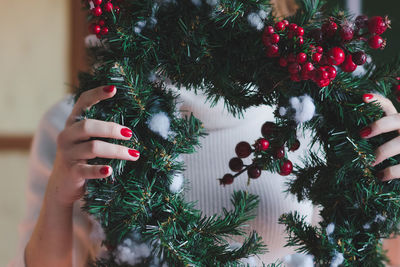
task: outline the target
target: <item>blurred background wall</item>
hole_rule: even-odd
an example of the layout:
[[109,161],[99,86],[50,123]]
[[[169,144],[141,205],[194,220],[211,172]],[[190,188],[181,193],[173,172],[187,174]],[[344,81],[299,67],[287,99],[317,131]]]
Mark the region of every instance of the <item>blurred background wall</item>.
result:
[[7,262],[14,256],[17,244],[17,226],[23,215],[25,202],[24,190],[27,173],[28,154],[32,137],[44,112],[67,93],[76,82],[76,74],[79,69],[84,69],[85,63],[83,37],[86,33],[85,19],[80,7],[80,0],[1,0],[0,19],[0,115],[0,165],[2,185],[0,187],[0,266],[6,266]]
[[[2,173],[0,191],[0,266],[5,266],[15,252],[17,241],[17,226],[22,217],[24,210],[24,191],[27,174],[27,163],[30,144],[34,132],[43,113],[56,102],[76,84],[76,71],[85,69],[85,60],[83,38],[87,33],[84,15],[80,7],[80,0],[1,0],[2,7],[0,11],[0,114],[0,169]],[[329,5],[338,5],[342,8],[346,7],[355,13],[365,13],[369,15],[390,15],[395,29],[384,34],[389,41],[385,53],[380,53],[381,58],[390,58],[397,54],[400,46],[400,38],[395,34],[399,32],[400,26],[398,12],[400,8],[400,1],[396,0],[377,1],[373,0],[328,0]]]

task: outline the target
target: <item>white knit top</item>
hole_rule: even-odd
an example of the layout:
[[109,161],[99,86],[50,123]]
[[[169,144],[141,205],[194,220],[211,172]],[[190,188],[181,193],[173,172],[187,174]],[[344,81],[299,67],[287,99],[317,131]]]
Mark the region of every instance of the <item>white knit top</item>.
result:
[[[235,145],[242,140],[252,143],[259,138],[261,125],[266,121],[273,120],[272,108],[267,106],[251,108],[245,112],[243,119],[235,118],[226,112],[221,101],[214,107],[210,107],[209,103],[204,103],[205,95],[196,95],[190,91],[182,90],[181,95],[182,105],[180,109],[183,113],[191,112],[202,121],[209,135],[202,139],[202,146],[197,153],[183,156],[187,169],[184,173],[188,188],[185,194],[187,200],[197,201],[197,206],[207,215],[221,212],[223,207],[231,208],[230,198],[234,190],[247,190],[251,193],[261,196],[256,219],[249,223],[249,231],[254,229],[261,235],[269,250],[267,254],[258,256],[266,263],[272,263],[286,255],[294,253],[294,248],[284,248],[285,240],[284,226],[277,223],[279,216],[285,212],[296,210],[307,217],[307,221],[315,223],[318,219],[316,211],[310,202],[298,203],[294,196],[287,196],[283,193],[285,180],[290,178],[266,172],[247,186],[247,174],[243,173],[232,185],[221,186],[217,179],[229,171],[228,165],[229,159],[235,156],[234,151]],[[64,128],[65,122],[72,109],[72,97],[69,95],[49,109],[43,117],[35,135],[30,154],[28,179],[26,190],[26,214],[19,227],[20,232],[18,254],[9,266],[24,267],[23,254],[24,248],[31,235],[40,211],[41,204],[56,152],[56,139],[59,132]],[[96,226],[90,218],[79,209],[83,202],[77,201],[74,207],[74,243],[73,258],[74,266],[84,266],[88,256],[99,254],[101,239],[96,234]],[[291,153],[289,157],[294,163],[298,162],[297,156],[303,153],[307,148],[309,141],[299,136],[301,147],[297,152]],[[259,262],[255,265],[260,266]]]

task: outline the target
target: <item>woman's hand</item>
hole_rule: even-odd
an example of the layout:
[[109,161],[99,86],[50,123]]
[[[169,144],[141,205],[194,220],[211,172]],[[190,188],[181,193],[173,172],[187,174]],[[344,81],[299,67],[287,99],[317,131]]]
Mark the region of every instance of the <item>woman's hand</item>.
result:
[[71,205],[83,196],[84,190],[85,179],[94,179],[105,178],[111,175],[112,171],[112,167],[105,165],[91,165],[87,164],[87,160],[98,157],[103,158],[109,158],[136,161],[139,156],[139,151],[122,146],[98,140],[88,140],[93,137],[99,137],[128,140],[132,137],[132,131],[126,127],[115,123],[89,119],[82,120],[77,122],[76,118],[82,115],[83,111],[88,109],[92,106],[100,101],[114,96],[117,89],[113,86],[102,86],[85,92],[80,96],[66,122],[65,128],[59,135],[57,139],[57,150],[54,164],[47,189],[52,199],[64,205]]
[[[378,94],[365,94],[363,97],[364,102],[368,103],[376,100],[381,106],[385,114],[384,117],[374,122],[360,131],[361,137],[366,138],[370,138],[386,132],[397,131],[400,133],[400,113],[398,113],[392,102],[388,99]],[[400,136],[393,139],[378,147],[375,153],[376,159],[372,166],[375,166],[380,163],[387,159],[400,153]],[[387,168],[378,173],[378,177],[383,181],[392,180],[390,179],[400,178],[400,165],[396,165]]]

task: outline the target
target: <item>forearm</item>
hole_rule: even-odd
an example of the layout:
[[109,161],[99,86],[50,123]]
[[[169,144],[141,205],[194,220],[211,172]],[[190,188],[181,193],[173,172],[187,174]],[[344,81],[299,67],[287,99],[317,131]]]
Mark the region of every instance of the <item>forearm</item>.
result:
[[389,259],[389,266],[392,267],[399,267],[400,265],[400,236],[396,236],[398,237],[393,237],[389,239],[383,239],[383,248],[384,250],[388,250],[387,255]]
[[49,266],[68,267],[72,267],[72,212],[73,208],[72,205],[64,205],[56,200],[55,194],[57,194],[57,187],[54,189],[48,185],[42,205],[39,217],[31,237],[25,249],[25,256],[27,267],[37,267],[35,266],[45,267]]

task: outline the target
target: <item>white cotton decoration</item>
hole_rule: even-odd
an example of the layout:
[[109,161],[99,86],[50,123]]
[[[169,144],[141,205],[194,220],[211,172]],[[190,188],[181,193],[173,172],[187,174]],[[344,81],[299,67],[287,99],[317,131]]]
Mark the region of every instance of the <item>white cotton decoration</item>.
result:
[[191,1],[194,5],[198,7],[201,6],[202,2],[201,4],[201,0],[191,0]]
[[262,30],[264,28],[264,24],[263,20],[260,16],[259,14],[252,12],[254,13],[250,13],[247,17],[247,19],[251,26],[255,27],[258,30]]
[[304,96],[296,97],[291,97],[289,101],[291,106],[294,110],[295,112],[294,119],[295,119],[297,123],[303,123],[308,121],[312,119],[315,113],[315,106],[313,100],[310,96],[306,95],[302,95]]
[[90,34],[86,36],[84,40],[85,46],[89,48],[96,47],[101,47],[103,45],[100,39],[94,34]]
[[89,237],[93,242],[100,242],[106,238],[103,228],[102,228],[100,223],[93,217],[95,216],[90,215],[89,218],[90,222],[91,220],[92,226],[91,231]]
[[370,223],[365,223],[363,226],[364,229],[366,230],[370,229],[371,225]]
[[150,130],[158,134],[165,139],[167,139],[169,134],[170,134],[170,120],[168,116],[165,112],[159,112],[150,117],[148,121],[147,122],[148,125]]
[[374,220],[374,222],[378,222],[382,221],[382,222],[386,220],[386,217],[380,214],[377,214]]
[[335,228],[335,224],[334,223],[330,223],[326,228],[326,233],[328,236],[332,234],[333,233]]
[[260,18],[264,20],[268,15],[269,14],[265,11],[261,9],[262,10],[259,10],[258,14]]
[[285,107],[281,107],[280,106],[279,111],[280,116],[285,116],[287,112],[287,109]]
[[341,264],[343,263],[344,259],[344,258],[343,254],[336,251],[335,250],[335,255],[333,257],[331,261],[330,267],[337,267]]
[[169,187],[170,192],[174,193],[178,193],[182,188],[183,187],[184,177],[182,173],[181,172],[177,172],[173,174],[172,181]]
[[211,6],[214,6],[219,4],[219,0],[206,0],[206,3]]
[[90,9],[91,10],[95,8],[95,6],[93,2],[94,1],[90,1],[89,3]]
[[308,254],[304,254],[296,253],[295,254],[287,255],[283,258],[283,263],[284,263],[286,267],[313,267],[314,265],[313,260],[313,256]]
[[145,243],[139,243],[129,238],[127,238],[120,244],[114,252],[114,256],[116,257],[116,262],[119,264],[127,264],[134,265],[142,262],[143,259],[149,257],[151,253],[151,248]]
[[240,261],[248,267],[257,267],[257,261],[255,256],[251,256],[247,258],[242,258]]

